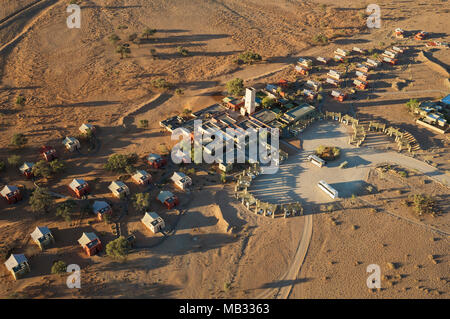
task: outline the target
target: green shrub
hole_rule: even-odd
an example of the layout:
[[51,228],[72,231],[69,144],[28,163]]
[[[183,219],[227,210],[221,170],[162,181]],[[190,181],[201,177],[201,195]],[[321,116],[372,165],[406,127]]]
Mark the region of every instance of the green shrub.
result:
[[156,79],[152,80],[151,84],[154,88],[167,89],[171,87],[171,84],[164,79],[162,78],[158,78],[160,79]]
[[121,154],[114,154],[109,157],[107,162],[105,165],[105,169],[109,171],[116,172],[126,172],[129,167],[136,163],[138,158],[137,154],[132,153],[134,154],[125,155]]
[[144,211],[150,207],[150,194],[148,193],[136,193],[133,197],[133,206],[134,206],[136,210],[144,212]]
[[106,254],[111,257],[113,258],[117,258],[121,259],[125,258],[128,252],[128,246],[125,237],[121,236],[120,237],[110,242],[106,245]]
[[8,165],[12,167],[17,167],[21,164],[22,158],[21,160],[21,156],[17,155],[12,155],[7,158]]
[[74,200],[68,200],[58,205],[58,207],[56,209],[56,216],[62,217],[66,222],[71,222],[72,218],[73,217],[71,217],[74,212],[74,211],[77,206]]
[[52,196],[49,193],[48,189],[40,187],[35,189],[30,197],[29,202],[30,205],[33,212],[42,212],[42,211],[46,213],[49,211],[53,204],[54,200]]
[[322,34],[318,34],[314,36],[312,40],[314,44],[319,45],[324,45],[328,44],[328,38],[324,35]]
[[252,64],[255,62],[261,61],[262,59],[261,55],[251,51],[246,51],[248,52],[240,53],[235,61],[237,63],[242,64],[240,63],[247,64]]
[[237,96],[241,94],[243,92],[244,86],[243,80],[239,78],[234,78],[236,79],[231,80],[226,83],[226,88],[228,92],[228,94],[235,96]]
[[142,128],[148,128],[149,121],[145,119],[143,119],[139,121],[139,127]]
[[61,261],[57,261],[52,265],[51,269],[51,273],[54,274],[61,274],[66,273],[67,269],[67,266],[65,262],[60,260]]
[[11,142],[12,145],[20,148],[25,146],[26,145],[28,141],[27,137],[23,134],[22,133],[18,133],[13,135]]

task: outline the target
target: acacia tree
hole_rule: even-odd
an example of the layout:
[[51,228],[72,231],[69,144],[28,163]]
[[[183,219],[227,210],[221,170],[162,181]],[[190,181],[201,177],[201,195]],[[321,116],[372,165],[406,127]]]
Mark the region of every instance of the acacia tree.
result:
[[122,59],[130,54],[131,52],[130,48],[122,44],[116,47],[116,53],[122,54],[121,55],[121,59]]
[[156,29],[147,28],[143,31],[142,36],[146,37],[146,39],[150,39],[148,38],[152,36],[156,33]]
[[13,145],[20,148],[24,147],[27,143],[28,141],[27,137],[23,134],[21,133],[16,133],[18,134],[14,134],[12,138],[11,143]]
[[150,207],[150,194],[148,193],[138,193],[133,196],[133,204],[136,210],[143,212],[144,211]]
[[71,217],[77,205],[76,204],[74,200],[68,200],[58,205],[58,206],[56,210],[56,216],[60,216],[61,217],[67,222],[71,222],[72,218]]
[[120,236],[120,237],[110,242],[106,245],[106,254],[111,257],[115,258],[124,259],[126,256],[128,252],[128,248],[127,241],[124,236]]
[[227,82],[226,87],[227,90],[230,95],[236,96],[241,94],[244,88],[244,84],[242,79],[238,78],[234,78],[236,79],[230,80],[231,81]]
[[43,211],[43,212],[47,213],[53,205],[54,200],[53,198],[49,193],[48,189],[46,188],[36,188],[30,197],[29,203],[33,212],[39,212]]

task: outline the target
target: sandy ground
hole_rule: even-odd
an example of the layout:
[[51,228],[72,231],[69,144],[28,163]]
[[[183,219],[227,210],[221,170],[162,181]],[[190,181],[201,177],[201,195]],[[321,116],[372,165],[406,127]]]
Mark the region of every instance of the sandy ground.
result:
[[[82,176],[95,185],[94,197],[110,199],[117,214],[121,209],[120,203],[110,197],[106,185],[118,176],[105,172],[101,166],[112,153],[136,152],[141,156],[158,149],[159,143],[169,143],[169,135],[161,131],[158,121],[180,112],[186,107],[197,110],[217,101],[224,90],[224,83],[235,76],[247,79],[246,84],[257,86],[283,77],[293,79],[292,68],[285,63],[295,62],[297,56],[330,56],[337,47],[350,48],[355,45],[365,48],[381,47],[392,43],[391,32],[396,27],[412,30],[425,29],[444,42],[449,13],[441,1],[405,2],[378,1],[383,13],[383,25],[380,30],[364,31],[365,20],[359,16],[367,3],[324,1],[209,1],[82,1],[82,29],[69,31],[65,25],[67,1],[49,1],[47,5],[0,25],[0,124],[0,159],[5,159],[13,152],[30,161],[37,161],[37,147],[48,143],[55,145],[68,166],[67,173],[49,182],[51,189],[69,196],[66,186],[72,178]],[[140,214],[131,209],[123,224],[127,232],[136,232],[139,246],[124,263],[112,261],[103,255],[87,259],[75,243],[82,231],[95,230],[105,243],[113,238],[110,225],[95,222],[88,224],[92,217],[85,217],[69,225],[51,216],[33,215],[25,201],[13,206],[0,203],[0,243],[15,252],[25,252],[31,259],[33,271],[25,279],[14,282],[2,266],[0,297],[27,296],[38,298],[67,297],[188,297],[255,297],[272,288],[294,284],[290,297],[420,297],[448,295],[448,238],[436,235],[427,228],[383,213],[383,209],[398,211],[399,201],[377,195],[366,199],[382,211],[373,215],[370,208],[347,203],[331,214],[341,223],[335,226],[324,211],[313,216],[313,235],[305,262],[296,281],[287,283],[279,280],[290,268],[303,231],[304,218],[268,219],[248,213],[230,195],[232,185],[218,186],[218,175],[205,182],[205,173],[198,169],[193,185],[205,183],[188,196],[179,192],[186,212],[179,220],[175,234],[157,246],[161,236],[152,236],[139,222]],[[442,172],[450,170],[448,135],[439,135],[416,126],[403,104],[411,98],[439,98],[449,89],[442,76],[417,60],[417,52],[424,46],[407,40],[412,49],[403,65],[393,68],[385,67],[376,74],[376,86],[357,100],[340,104],[328,100],[325,109],[344,111],[353,109],[365,120],[375,119],[386,120],[408,130],[418,141],[422,149],[416,157],[429,161]],[[60,139],[66,135],[76,135],[78,126],[85,121],[99,126],[100,149],[88,153],[84,144],[82,156],[63,151]],[[65,278],[49,274],[51,263],[60,259],[77,263],[83,267],[83,288],[76,292],[65,289]],[[29,241],[28,234],[40,223],[55,228],[57,246],[40,254]],[[385,290],[372,294],[365,287],[365,265],[378,262],[386,275],[408,275],[401,279],[383,279]],[[239,52],[251,49],[263,55],[263,62],[252,66],[239,66],[232,62]],[[131,48],[130,57],[121,60],[108,38],[114,32]],[[32,189],[33,185],[19,176],[14,168],[0,174],[0,184],[13,183]],[[7,147],[13,133],[24,132],[29,139],[29,147],[19,151]],[[163,78],[186,91],[178,97],[173,90],[162,91],[152,87],[151,80]],[[128,36],[135,32],[139,34],[147,27],[157,28],[156,36],[139,44],[130,43]],[[448,196],[448,189],[410,179],[410,188],[421,187],[440,196]],[[320,32],[334,39],[329,46],[309,47],[311,37]],[[448,230],[448,214],[419,222]],[[151,208],[160,211],[169,224],[176,224],[176,211],[164,211],[155,201]],[[433,50],[431,55],[445,65],[450,65],[449,54],[444,50]],[[399,79],[409,80],[408,86],[398,93],[390,85]],[[1,15],[15,11],[17,3],[8,1]],[[368,179],[382,188],[396,187],[394,180],[387,183]],[[176,52],[179,45],[191,51],[189,57],[182,57]],[[149,129],[140,129],[135,126],[142,119],[149,119]],[[386,262],[397,262],[402,265],[396,270],[386,270]],[[20,93],[27,99],[24,106],[15,105],[15,99]],[[223,230],[227,222],[237,227],[233,234]],[[390,141],[376,137],[370,142],[382,145]],[[159,59],[152,59],[149,49],[156,49]],[[439,256],[436,265],[427,256],[431,254]],[[322,211],[321,205],[311,206],[311,212]],[[150,171],[157,179],[163,172]],[[346,278],[360,278],[349,283]],[[389,287],[388,281],[399,281]],[[140,190],[132,185],[132,193]]]

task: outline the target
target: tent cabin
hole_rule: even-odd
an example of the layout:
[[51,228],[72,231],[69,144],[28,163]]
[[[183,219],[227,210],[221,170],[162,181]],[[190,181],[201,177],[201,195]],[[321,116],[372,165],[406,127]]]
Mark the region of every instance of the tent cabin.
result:
[[366,62],[366,64],[373,68],[377,68],[379,66],[379,62],[375,61],[376,60],[370,59],[368,58]]
[[38,245],[41,250],[43,250],[47,247],[55,243],[55,240],[53,235],[47,226],[38,227],[31,233],[31,237],[36,244]]
[[83,134],[87,134],[86,135],[90,133],[94,133],[96,129],[94,125],[86,123],[84,123],[79,127],[79,131]]
[[357,79],[356,78],[353,82],[353,86],[354,84],[358,89],[363,90],[364,90],[368,87],[368,83],[364,81],[361,81]]
[[327,64],[329,63],[329,59],[327,59],[323,57],[320,57],[320,56],[316,58],[317,61],[323,63],[323,64]]
[[76,138],[72,137],[65,137],[65,138],[62,143],[66,148],[68,150],[71,152],[72,152],[80,148],[80,143]]
[[336,49],[334,53],[337,55],[339,55],[345,57],[349,55],[351,53],[348,51],[343,49],[337,48],[339,49]]
[[389,50],[385,50],[382,54],[384,56],[385,56],[395,59],[393,58],[397,58],[397,52],[393,51],[395,52]]
[[181,172],[175,172],[171,178],[171,179],[177,187],[178,187],[183,190],[186,190],[191,184],[192,186],[192,179],[188,176],[185,174]]
[[295,67],[295,71],[301,74],[302,75],[308,75],[309,70],[306,68],[302,66],[298,65],[296,66]]
[[105,201],[95,201],[93,204],[92,209],[94,214],[97,215],[98,220],[103,220],[103,216],[107,215],[110,216],[112,215],[112,209],[110,205]]
[[164,166],[167,162],[168,161],[160,156],[160,155],[151,153],[147,158],[147,161],[150,166],[154,168],[160,168]]
[[34,163],[30,162],[24,162],[24,164],[23,164],[19,167],[19,171],[27,178],[31,178],[33,176],[32,169],[33,165],[34,167]]
[[346,94],[336,90],[332,90],[330,94],[331,95],[333,99],[340,101],[338,102],[343,102],[347,97],[347,95]]
[[21,277],[25,274],[29,272],[30,272],[30,266],[26,257],[22,254],[11,254],[11,256],[6,260],[5,265],[8,271],[10,271],[14,278],[16,280]]
[[368,74],[357,70],[355,73],[358,79],[359,80],[363,81],[367,81],[368,79]]
[[339,87],[340,86],[339,81],[336,80],[331,78],[327,78],[326,81],[326,83],[330,84],[336,87]]
[[332,78],[336,80],[340,80],[342,76],[343,75],[339,72],[334,70],[330,70],[327,74],[327,78],[328,77]]
[[56,149],[50,146],[42,146],[40,149],[40,153],[43,158],[48,162],[52,161],[52,160],[57,158]]
[[305,89],[302,92],[303,96],[304,96],[309,100],[314,100],[316,98],[317,94],[317,93],[311,90]]
[[299,65],[304,67],[309,70],[312,66],[313,62],[311,59],[301,58],[299,58],[298,63]]
[[370,69],[368,65],[364,64],[357,64],[356,66],[356,70],[361,72],[365,73],[369,72]]
[[81,246],[88,256],[92,256],[96,254],[102,250],[102,244],[100,240],[96,234],[92,232],[86,233],[84,231],[81,237],[78,241],[78,242]]
[[428,37],[428,33],[424,31],[421,31],[417,33],[414,38],[417,40],[424,40]]
[[165,223],[163,219],[155,212],[146,212],[144,216],[141,220],[144,225],[155,234],[159,232],[163,229],[165,228]]
[[404,30],[400,28],[396,28],[394,32],[395,32],[395,36],[398,38],[404,38]]
[[385,56],[382,57],[382,62],[388,63],[392,65],[396,65],[398,60],[396,59],[395,59]]
[[90,192],[90,188],[88,184],[85,180],[81,179],[73,179],[73,180],[69,185],[69,190],[79,199],[80,199],[85,196],[87,196]]
[[366,50],[358,48],[359,47],[353,47],[352,50],[352,52],[355,52],[361,54],[365,54],[366,52]]
[[161,191],[157,197],[158,200],[169,209],[173,208],[174,207],[179,204],[179,202],[178,197],[169,191]]
[[337,62],[342,62],[340,63],[344,62],[344,56],[338,55],[337,54],[334,56],[334,60]]
[[320,89],[321,85],[320,83],[312,80],[307,80],[307,83],[306,81],[305,86],[314,90],[317,91]]
[[131,177],[134,182],[139,185],[146,185],[150,184],[151,180],[151,175],[147,172],[144,170],[137,170],[135,174]]
[[123,182],[118,180],[119,181],[114,181],[110,184],[108,188],[112,192],[115,197],[120,198],[123,196],[127,197],[130,193],[130,191],[127,185]]
[[17,202],[21,200],[22,198],[21,192],[20,191],[18,187],[10,185],[7,185],[3,187],[4,188],[0,191],[0,195],[7,200],[8,204],[12,204]]

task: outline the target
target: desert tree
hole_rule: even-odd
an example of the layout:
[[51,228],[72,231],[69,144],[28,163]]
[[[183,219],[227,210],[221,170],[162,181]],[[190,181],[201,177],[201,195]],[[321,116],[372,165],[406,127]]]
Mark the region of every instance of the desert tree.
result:
[[121,60],[122,58],[129,56],[127,55],[131,53],[131,49],[123,44],[116,47],[116,53],[120,54],[121,56]]
[[147,28],[143,31],[142,35],[144,38],[145,36],[147,40],[156,33],[156,29]]
[[11,143],[12,145],[17,147],[20,148],[24,147],[27,143],[28,141],[27,137],[23,134],[21,133],[17,133],[15,134],[14,134],[11,140]]
[[8,165],[12,167],[18,167],[20,165],[21,161],[21,156],[17,155],[12,155],[7,158]]
[[124,236],[120,236],[120,237],[110,242],[106,245],[106,254],[110,257],[120,259],[125,259],[126,256],[128,252],[128,248],[127,241]]
[[65,274],[67,270],[67,266],[65,262],[60,260],[55,262],[54,263],[51,268],[51,273],[54,274]]
[[136,210],[143,212],[150,207],[150,194],[148,193],[136,193],[133,197],[133,206],[134,206]]
[[243,92],[244,86],[243,80],[239,78],[234,78],[236,79],[231,80],[226,83],[226,87],[228,94],[235,96],[237,96],[241,94]]
[[71,222],[74,211],[77,206],[74,200],[68,200],[58,205],[56,209],[56,216],[62,217],[66,222]]
[[52,196],[50,194],[47,188],[45,188],[39,187],[34,190],[31,196],[30,195],[29,203],[33,212],[43,212],[48,213],[48,212],[51,208],[53,205],[54,200]]

